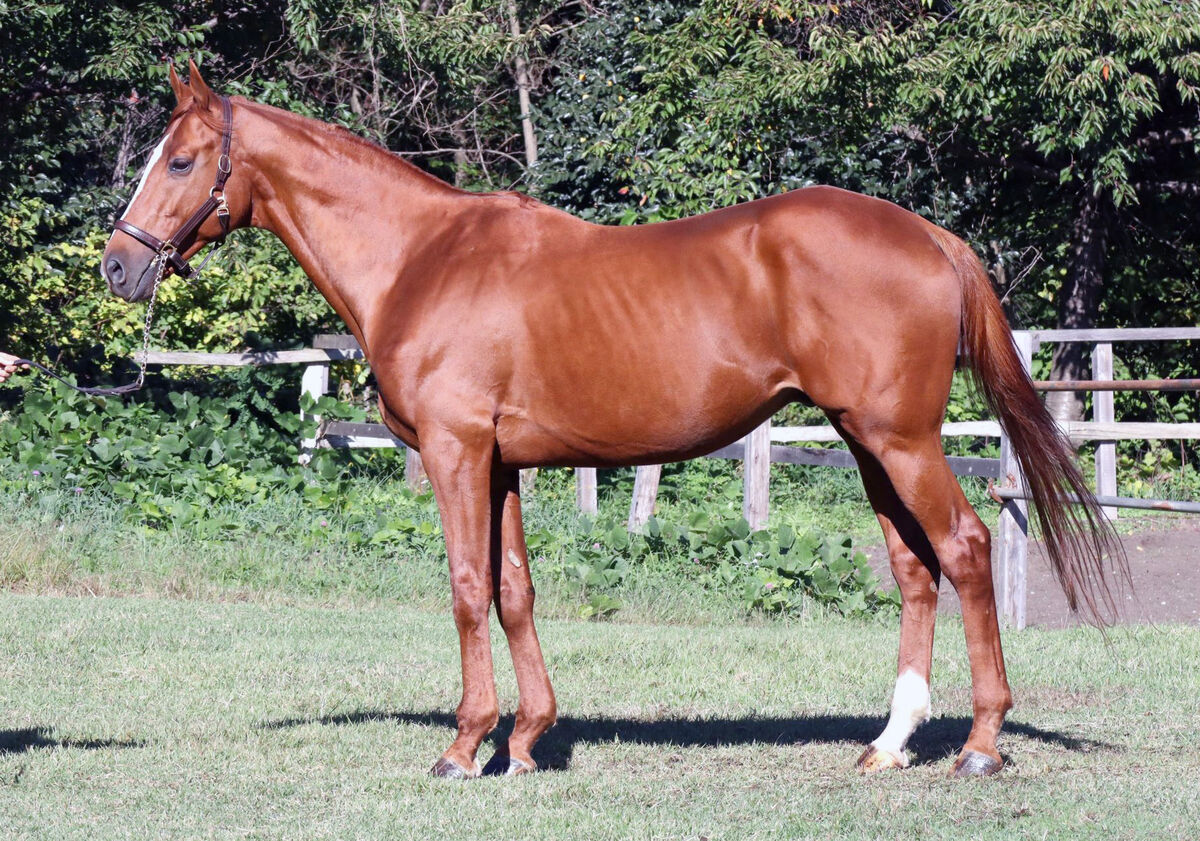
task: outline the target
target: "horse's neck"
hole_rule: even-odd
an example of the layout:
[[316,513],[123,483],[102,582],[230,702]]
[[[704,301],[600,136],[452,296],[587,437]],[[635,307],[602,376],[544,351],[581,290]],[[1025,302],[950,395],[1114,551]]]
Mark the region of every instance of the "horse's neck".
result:
[[362,342],[366,318],[376,300],[394,288],[409,256],[429,235],[427,228],[435,220],[444,220],[456,214],[464,195],[384,151],[311,120],[266,110],[258,113],[266,142],[256,142],[252,154],[260,183],[255,191],[252,225],[269,230],[282,240],[320,291]]

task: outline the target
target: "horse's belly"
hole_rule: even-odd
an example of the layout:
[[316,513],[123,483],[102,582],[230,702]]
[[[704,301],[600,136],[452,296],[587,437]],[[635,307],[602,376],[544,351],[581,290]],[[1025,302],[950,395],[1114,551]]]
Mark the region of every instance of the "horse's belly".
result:
[[524,413],[502,414],[497,423],[497,439],[501,458],[508,466],[615,466],[675,462],[707,454],[739,439],[765,420],[795,395],[783,389],[750,399],[731,401],[722,405],[682,406],[667,404],[609,407],[603,411],[581,412],[546,411],[540,415]]

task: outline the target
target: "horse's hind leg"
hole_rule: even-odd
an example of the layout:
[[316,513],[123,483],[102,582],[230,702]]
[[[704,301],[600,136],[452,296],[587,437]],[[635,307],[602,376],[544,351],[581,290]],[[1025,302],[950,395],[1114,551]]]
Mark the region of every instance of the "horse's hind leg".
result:
[[505,747],[500,749],[484,769],[485,774],[518,774],[537,768],[530,752],[534,743],[556,720],[556,700],[545,666],[534,623],[533,608],[535,595],[529,567],[521,513],[518,471],[506,470],[494,483],[493,509],[492,566],[496,612],[508,641],[519,691],[519,700],[514,727]]
[[900,504],[921,529],[941,568],[956,589],[960,598],[973,683],[974,721],[970,735],[954,766],[954,775],[964,776],[996,773],[1003,764],[995,741],[1012,702],[1003,661],[991,572],[990,534],[965,498],[943,454],[936,427],[910,435],[889,428],[885,420],[843,415],[838,421],[848,436],[879,462]]
[[873,456],[852,441],[850,445],[858,463],[866,491],[883,530],[892,572],[901,594],[902,606],[897,678],[892,699],[889,720],[883,733],[870,744],[859,758],[857,766],[864,774],[908,766],[905,745],[915,729],[929,718],[931,713],[929,688],[940,569],[935,555],[919,526],[900,502],[882,468]]

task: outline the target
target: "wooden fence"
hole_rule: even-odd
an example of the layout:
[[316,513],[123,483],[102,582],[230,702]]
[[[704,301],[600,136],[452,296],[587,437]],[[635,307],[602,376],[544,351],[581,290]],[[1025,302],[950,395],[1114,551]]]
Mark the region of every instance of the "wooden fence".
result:
[[[1093,380],[1074,383],[1037,382],[1040,390],[1093,390],[1093,421],[1065,423],[1064,429],[1074,442],[1096,441],[1096,488],[1107,515],[1115,518],[1119,507],[1153,508],[1200,513],[1200,502],[1167,500],[1148,501],[1117,497],[1115,441],[1126,439],[1200,439],[1200,423],[1116,423],[1113,402],[1114,390],[1200,389],[1196,380],[1152,381],[1113,381],[1113,342],[1200,340],[1200,328],[1139,328],[1125,329],[1016,331],[1013,336],[1027,371],[1032,369],[1032,358],[1042,343],[1077,342],[1093,344]],[[999,438],[1000,458],[948,457],[955,475],[985,477],[997,483],[993,495],[1003,500],[997,539],[1000,613],[1015,628],[1025,627],[1026,577],[1028,553],[1028,510],[1020,469],[1009,441],[995,420],[943,424],[942,437]],[[711,453],[707,457],[743,460],[743,512],[752,529],[766,526],[769,510],[769,469],[772,462],[847,468],[857,467],[848,450],[791,446],[800,443],[835,443],[841,440],[832,426],[774,427],[768,421],[739,441]],[[147,359],[150,364],[211,365],[305,364],[301,390],[317,398],[328,393],[330,363],[364,358],[353,336],[317,335],[312,349],[235,354],[151,352]],[[404,447],[382,424],[335,422],[319,424],[317,437],[300,442],[304,464],[316,447]],[[628,529],[639,530],[653,513],[662,465],[638,466],[628,520]],[[577,498],[581,511],[593,513],[597,510],[596,468],[576,468]],[[410,480],[420,475],[420,458],[414,451],[407,451],[406,469]]]

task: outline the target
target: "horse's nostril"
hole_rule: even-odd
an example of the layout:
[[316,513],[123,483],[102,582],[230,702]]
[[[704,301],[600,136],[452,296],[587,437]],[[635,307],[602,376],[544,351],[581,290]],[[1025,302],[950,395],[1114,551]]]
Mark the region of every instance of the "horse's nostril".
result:
[[115,258],[110,258],[106,264],[106,274],[109,280],[115,284],[121,284],[124,279],[124,271],[123,266],[120,261]]

